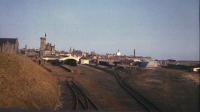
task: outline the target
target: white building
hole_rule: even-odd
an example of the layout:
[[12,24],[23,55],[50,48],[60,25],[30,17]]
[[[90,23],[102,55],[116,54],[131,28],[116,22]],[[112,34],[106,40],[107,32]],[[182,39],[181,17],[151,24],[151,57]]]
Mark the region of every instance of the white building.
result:
[[89,64],[89,60],[87,59],[80,59],[80,64]]
[[119,48],[116,54],[117,56],[121,56],[121,51],[120,53]]
[[195,67],[194,69],[193,67],[193,72],[199,72],[200,71],[200,67]]
[[158,61],[153,60],[150,60],[146,61],[142,61],[140,65],[141,68],[149,69],[153,69],[159,67],[159,65]]

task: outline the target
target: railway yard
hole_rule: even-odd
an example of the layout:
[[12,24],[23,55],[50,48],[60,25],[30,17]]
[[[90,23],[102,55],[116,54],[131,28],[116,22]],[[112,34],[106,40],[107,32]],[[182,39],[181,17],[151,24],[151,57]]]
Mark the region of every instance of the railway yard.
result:
[[154,70],[119,70],[101,66],[88,65],[68,66],[70,65],[55,66],[51,64],[47,63],[42,66],[51,73],[54,77],[58,79],[60,87],[61,93],[61,103],[56,110],[61,111],[101,111],[113,111],[150,112],[167,112],[171,111],[176,112],[196,112],[200,109],[198,107],[199,101],[199,85],[198,74],[189,73],[180,71],[166,69],[162,68],[158,68]]
[[41,64],[24,56],[3,54],[5,55],[1,55],[0,72],[0,111],[22,111],[39,111],[46,112],[53,111],[57,112],[76,111],[85,111],[132,112],[199,112],[199,74],[194,72],[189,72],[159,67],[152,69],[146,69],[136,68],[132,69],[128,68],[123,68],[115,66],[109,66],[98,64],[76,64],[68,65],[64,63],[45,62]]
[[200,80],[199,25],[199,0],[166,0],[164,1],[154,0],[54,0],[0,0],[0,13],[1,17],[0,26],[0,112],[200,112]]

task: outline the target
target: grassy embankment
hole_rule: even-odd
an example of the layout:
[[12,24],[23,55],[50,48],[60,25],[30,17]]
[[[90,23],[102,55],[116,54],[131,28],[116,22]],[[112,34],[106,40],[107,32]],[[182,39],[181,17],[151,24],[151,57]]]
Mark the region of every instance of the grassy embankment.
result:
[[59,91],[58,84],[57,80],[50,75],[49,72],[26,57],[18,55],[0,54],[0,108],[14,108],[31,109],[35,109],[37,110],[46,108],[50,108],[52,109],[56,107],[59,103]]

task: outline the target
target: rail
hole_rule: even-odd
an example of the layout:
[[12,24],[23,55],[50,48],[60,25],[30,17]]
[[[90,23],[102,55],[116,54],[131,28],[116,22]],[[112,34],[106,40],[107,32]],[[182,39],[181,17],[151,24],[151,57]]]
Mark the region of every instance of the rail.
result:
[[117,72],[115,72],[114,75],[115,78],[121,87],[132,97],[140,104],[142,105],[147,112],[161,112],[159,108],[158,108],[151,102],[143,96],[138,92],[131,87],[131,86],[124,82]]
[[67,81],[67,84],[73,96],[74,101],[73,110],[98,110],[98,108],[94,102],[88,97],[90,96],[87,96],[74,80],[69,80],[71,81]]
[[68,72],[72,72],[73,71],[69,68],[63,65],[59,65],[59,66]]
[[111,70],[103,68],[100,68],[96,66],[89,65],[90,67],[94,67],[95,68],[106,72],[114,76],[116,80],[122,89],[139,103],[147,112],[161,112],[161,110],[155,105],[150,101],[138,92],[135,90],[128,84],[122,79],[118,73],[118,72]]

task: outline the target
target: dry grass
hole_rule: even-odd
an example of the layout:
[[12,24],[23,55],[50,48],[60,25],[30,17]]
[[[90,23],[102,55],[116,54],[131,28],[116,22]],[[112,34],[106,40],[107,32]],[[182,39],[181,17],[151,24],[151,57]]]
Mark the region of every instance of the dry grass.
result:
[[145,96],[145,97],[151,101],[164,112],[198,112],[199,110],[199,105],[198,107],[199,101],[199,75],[197,74],[185,72],[177,70],[165,69],[160,68],[160,69],[151,70],[147,70],[137,74],[133,74],[128,77],[127,80],[132,86],[135,89]]
[[57,80],[52,77],[49,73],[49,72],[44,69],[26,57],[17,55],[1,54],[0,55],[0,108],[16,108],[35,109],[50,108],[54,108],[59,102],[59,92]]

